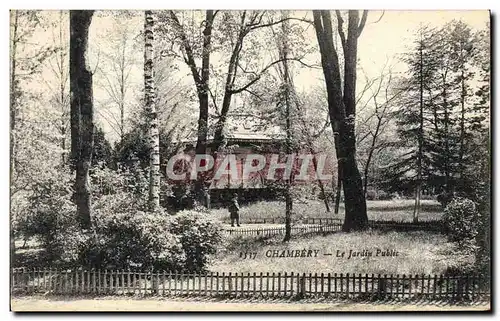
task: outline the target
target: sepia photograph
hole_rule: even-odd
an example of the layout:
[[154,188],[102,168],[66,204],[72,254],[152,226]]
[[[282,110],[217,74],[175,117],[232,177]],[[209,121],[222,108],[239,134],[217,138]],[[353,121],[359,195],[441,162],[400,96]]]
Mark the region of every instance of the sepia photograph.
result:
[[464,311],[491,312],[492,167],[491,120],[491,12],[487,10],[227,10],[220,9],[184,10],[158,9],[124,10],[43,10],[11,9],[9,25],[10,162],[9,166],[10,228],[10,310],[14,312],[65,311],[138,311],[325,312]]

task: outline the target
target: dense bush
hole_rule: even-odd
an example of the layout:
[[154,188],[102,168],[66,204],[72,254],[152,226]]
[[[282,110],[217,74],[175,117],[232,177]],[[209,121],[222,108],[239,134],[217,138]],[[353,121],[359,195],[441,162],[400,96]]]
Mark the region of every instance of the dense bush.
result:
[[448,231],[448,237],[451,241],[455,242],[469,250],[475,249],[476,245],[476,238],[479,232],[481,221],[481,216],[475,203],[471,200],[464,198],[453,198],[448,204],[445,209],[445,212],[443,217],[443,221]]
[[190,271],[199,271],[203,270],[207,263],[210,255],[215,254],[217,246],[222,242],[221,224],[203,213],[192,211],[183,211],[172,217],[170,228],[171,233],[180,237],[180,241],[186,257],[185,268]]
[[169,270],[182,268],[185,258],[179,237],[170,233],[169,228],[170,217],[159,213],[152,214],[143,212],[130,212],[107,215],[100,215],[95,218],[95,227],[92,234],[87,236],[83,243],[77,244],[78,248],[74,252],[73,260],[80,265],[112,269],[127,269],[133,267],[150,270]]
[[59,235],[65,231],[71,230],[77,221],[76,212],[76,207],[71,200],[73,192],[72,187],[72,180],[69,171],[60,170],[55,172],[55,176],[46,176],[33,182],[30,187],[30,193],[28,197],[27,207],[24,214],[18,218],[17,230],[26,238],[35,237],[41,242],[42,246],[46,251],[47,260],[56,259],[64,245],[60,241]]
[[211,254],[215,254],[216,249],[222,240],[221,227],[219,223],[198,212],[187,211],[171,216],[161,211],[157,213],[149,213],[136,211],[109,213],[101,211],[94,214],[94,228],[91,233],[84,235],[78,231],[72,231],[68,233],[60,233],[62,239],[66,241],[65,247],[61,249],[61,256],[60,263],[67,265],[114,269],[120,269],[139,268],[145,270],[172,270],[203,271]]
[[115,171],[108,168],[94,168],[91,175],[93,196],[92,205],[92,228],[84,233],[79,226],[76,214],[76,208],[71,200],[72,193],[72,179],[68,172],[61,172],[59,176],[46,179],[34,184],[29,203],[28,214],[17,225],[22,234],[29,236],[36,236],[41,242],[43,256],[37,265],[44,264],[61,267],[91,267],[105,269],[120,269],[139,268],[143,270],[204,270],[210,255],[214,253],[222,238],[220,225],[202,213],[190,211],[171,216],[163,210],[153,213],[147,212],[147,173],[139,167],[129,167],[126,169]]

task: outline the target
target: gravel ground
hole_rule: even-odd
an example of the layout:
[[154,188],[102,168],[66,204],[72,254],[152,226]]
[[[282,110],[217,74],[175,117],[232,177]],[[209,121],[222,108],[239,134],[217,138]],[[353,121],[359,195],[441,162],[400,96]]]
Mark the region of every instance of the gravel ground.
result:
[[66,299],[56,297],[52,298],[42,297],[17,297],[11,299],[11,310],[16,312],[39,311],[247,311],[251,312],[256,311],[451,311],[456,310],[467,311],[486,311],[490,309],[489,304],[452,306],[443,304],[432,304],[372,303],[332,302],[306,302],[302,301],[290,302],[281,300],[271,301],[251,301],[237,300],[215,301],[190,299],[186,300],[166,299],[137,299],[112,297],[95,299],[89,298],[76,298]]

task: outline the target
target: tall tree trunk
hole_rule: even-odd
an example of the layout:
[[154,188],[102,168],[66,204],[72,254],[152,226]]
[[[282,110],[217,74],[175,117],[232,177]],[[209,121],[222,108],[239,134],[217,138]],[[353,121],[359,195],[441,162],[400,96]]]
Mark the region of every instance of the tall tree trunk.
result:
[[59,61],[58,65],[59,71],[59,95],[61,114],[59,132],[60,130],[61,139],[60,146],[62,151],[61,154],[61,158],[62,164],[66,164],[66,139],[67,127],[66,129],[67,116],[65,112],[66,108],[65,89],[66,80],[65,69],[65,58],[66,54],[64,48],[65,50],[66,39],[63,39],[63,12],[62,9],[59,13],[59,42],[60,52],[58,57]]
[[13,31],[11,36],[12,42],[11,52],[12,52],[11,60],[10,77],[10,145],[10,155],[11,159],[10,164],[10,181],[12,182],[14,177],[16,160],[15,158],[16,140],[16,136],[15,132],[16,128],[17,112],[17,97],[18,91],[17,87],[18,85],[16,76],[17,60],[18,24],[19,14],[18,10],[15,9],[12,24],[13,22]]
[[445,174],[445,192],[448,198],[450,191],[450,170],[449,166],[450,160],[449,132],[449,116],[447,96],[446,83],[446,72],[443,76],[443,93],[442,91],[443,96],[444,118],[444,129],[445,151],[445,162],[444,166]]
[[[15,128],[16,130],[17,106],[17,81],[16,77],[17,51],[18,25],[19,14],[17,10],[15,10],[11,22],[13,25],[13,29],[11,37],[12,43],[11,52],[10,83],[10,162],[9,170],[11,193],[12,191],[12,186],[15,175],[15,165],[16,159],[15,155],[16,137]],[[16,250],[15,243],[14,223],[15,218],[12,209],[10,209],[10,264],[13,268],[15,261],[15,254]]]
[[467,92],[466,91],[466,86],[465,82],[464,69],[465,67],[462,63],[461,70],[461,95],[460,100],[461,106],[460,129],[460,138],[459,161],[458,163],[459,167],[459,176],[462,190],[464,186],[464,166],[463,162],[465,151],[465,134],[466,136],[465,127],[465,101]]
[[[322,180],[318,177],[317,180],[318,185],[320,189],[320,191],[324,201],[326,211],[329,213],[331,212],[330,207],[328,200]],[[314,150],[310,147],[309,151],[313,156],[313,167],[315,171],[315,173],[318,173],[318,166],[316,156]],[[309,146],[313,146],[312,145],[312,142],[309,142]]]
[[[196,149],[196,154],[203,155],[207,153],[208,126],[209,108],[210,61],[211,49],[211,42],[214,14],[214,10],[206,10],[205,21],[206,25],[203,31],[202,69],[201,72],[201,82],[198,89],[199,107],[198,127]],[[209,201],[209,194],[208,187],[206,183],[207,173],[199,173],[198,178],[195,183],[194,190],[197,203],[202,205],[208,208],[210,206]]]
[[230,58],[228,66],[228,71],[226,75],[225,90],[219,119],[216,125],[214,136],[214,150],[216,151],[224,145],[224,137],[223,133],[224,127],[226,123],[228,114],[230,109],[236,75],[238,68],[238,62],[241,52],[245,35],[244,27],[242,28],[239,33]]
[[357,166],[356,155],[355,125],[356,105],[356,79],[357,57],[357,40],[361,32],[359,24],[359,14],[357,10],[349,10],[348,32],[345,50],[344,63],[344,89],[343,98],[345,106],[345,117],[342,126],[340,140],[343,151],[341,158],[344,162],[342,169],[342,178],[344,189],[345,207],[346,215],[343,230],[347,231],[365,228],[368,220],[367,215],[365,195],[364,195],[361,176]]
[[160,205],[160,164],[159,141],[158,116],[155,103],[156,95],[156,90],[154,82],[154,66],[153,62],[154,56],[154,17],[152,11],[148,10],[145,13],[144,31],[145,36],[144,59],[144,74],[145,96],[145,107],[149,122],[150,165],[149,192],[149,207],[150,211],[155,211],[159,209]]
[[342,175],[340,166],[338,166],[337,173],[337,177],[335,195],[335,200],[334,213],[337,214],[339,213],[340,202],[342,186],[342,182],[341,175]]
[[[360,23],[359,19],[359,13],[355,11],[349,11],[348,33],[346,38],[343,32],[339,27],[344,50],[344,90],[342,94],[339,61],[338,56],[333,44],[333,35],[330,15],[329,11],[314,11],[314,22],[320,50],[322,64],[327,90],[329,111],[333,132],[338,134],[338,139],[336,145],[338,165],[342,168],[341,177],[344,190],[345,206],[345,219],[343,227],[343,231],[360,230],[366,228],[368,221],[366,209],[366,204],[361,177],[356,161],[355,130],[355,124],[356,102],[355,97],[357,46],[357,41],[366,20],[366,11]],[[339,20],[340,27],[343,20]]]
[[71,10],[70,15],[70,80],[71,102],[71,157],[73,166],[76,170],[75,191],[73,198],[77,206],[77,210],[81,226],[84,230],[90,228],[91,224],[91,189],[89,175],[89,170],[92,158],[94,125],[93,120],[93,105],[92,74],[87,66],[86,57],[88,46],[88,36],[89,28],[93,15],[93,11],[87,10]]
[[369,171],[376,145],[376,141],[379,134],[380,128],[382,122],[382,118],[381,117],[377,115],[377,123],[376,127],[375,132],[373,135],[366,163],[364,169],[364,182],[363,180],[364,185],[363,190],[366,198],[366,196],[368,184]]
[[413,222],[418,222],[418,219],[420,211],[421,187],[422,183],[422,168],[423,146],[423,110],[424,106],[423,97],[423,46],[423,41],[421,38],[420,49],[419,82],[420,87],[419,92],[420,103],[419,108],[419,117],[418,140],[417,163],[417,184],[415,194],[415,202],[413,214]]
[[[292,143],[291,104],[290,94],[291,90],[291,82],[288,61],[287,62],[289,48],[288,47],[288,22],[286,21],[282,23],[282,35],[281,54],[283,61],[283,79],[285,103],[285,120],[286,142],[286,154],[291,156],[292,150]],[[286,242],[291,239],[291,219],[293,207],[293,200],[291,194],[291,188],[293,176],[292,172],[286,183],[285,198],[286,205],[285,212],[285,234],[284,241]],[[284,17],[287,13],[283,13]]]
[[196,154],[205,154],[207,146],[208,124],[209,93],[210,69],[211,40],[214,15],[214,10],[207,10],[205,19],[206,23],[205,29],[203,31],[203,38],[202,63],[201,78],[202,82],[199,87],[198,92],[199,100],[199,104],[198,133],[196,149]]
[[369,154],[365,165],[363,171],[363,178],[364,176],[363,183],[363,191],[366,198],[367,192],[368,183],[369,171],[370,165],[373,153],[373,148],[374,147],[370,148]]
[[125,133],[125,55],[126,39],[125,39],[122,45],[121,59],[120,68],[120,100],[119,104],[120,118],[120,123],[119,127],[120,133],[120,143],[123,143],[123,141]]

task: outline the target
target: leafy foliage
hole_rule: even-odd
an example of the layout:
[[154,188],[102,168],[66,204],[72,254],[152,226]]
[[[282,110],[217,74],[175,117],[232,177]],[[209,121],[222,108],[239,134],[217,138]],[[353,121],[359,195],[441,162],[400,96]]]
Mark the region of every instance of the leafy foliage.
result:
[[94,141],[92,159],[92,164],[95,165],[99,164],[100,165],[109,167],[113,165],[113,151],[110,143],[106,138],[103,130],[99,127],[97,127],[94,132]]
[[446,206],[443,221],[448,230],[448,236],[450,241],[457,242],[459,245],[471,250],[475,248],[475,238],[477,237],[479,228],[481,223],[481,215],[477,209],[476,205],[472,200],[464,198],[455,198]]
[[[489,106],[488,96],[481,89],[475,93],[472,88],[482,84],[481,88],[487,88],[488,70],[482,67],[489,64],[486,57],[479,53],[487,47],[483,31],[475,32],[465,22],[453,20],[440,28],[432,29],[428,27],[421,28],[416,35],[417,40],[414,49],[402,59],[408,66],[408,74],[401,79],[399,86],[405,92],[397,102],[401,106],[396,113],[399,141],[394,145],[395,153],[383,172],[384,184],[387,189],[393,191],[403,191],[410,194],[418,184],[418,172],[420,171],[424,190],[435,195],[441,193],[445,204],[455,192],[464,193],[470,184],[469,171],[479,159],[476,152],[483,137],[488,137],[488,126],[487,117]],[[420,156],[418,146],[421,142],[422,150]]]
[[92,235],[87,236],[84,243],[80,243],[74,254],[79,254],[73,257],[75,263],[86,266],[91,266],[103,268],[126,269],[133,267],[140,267],[141,269],[168,270],[181,268],[184,261],[184,254],[178,236],[171,234],[168,229],[170,217],[156,213],[149,213],[138,211],[125,211],[121,212],[97,214],[95,218],[95,228]]
[[64,247],[64,243],[60,236],[64,233],[70,232],[74,232],[76,217],[76,209],[74,204],[71,199],[73,191],[70,186],[72,180],[67,171],[58,171],[56,176],[45,177],[45,179],[38,180],[31,185],[31,194],[27,197],[28,205],[25,211],[26,214],[18,217],[18,231],[26,237],[36,236],[42,244],[46,251],[47,260],[57,260],[58,255]]
[[222,241],[221,225],[212,218],[207,217],[207,215],[203,213],[192,211],[183,211],[172,217],[170,232],[180,236],[180,241],[186,257],[185,268],[190,271],[202,271],[206,265],[211,254],[215,254],[217,247]]

